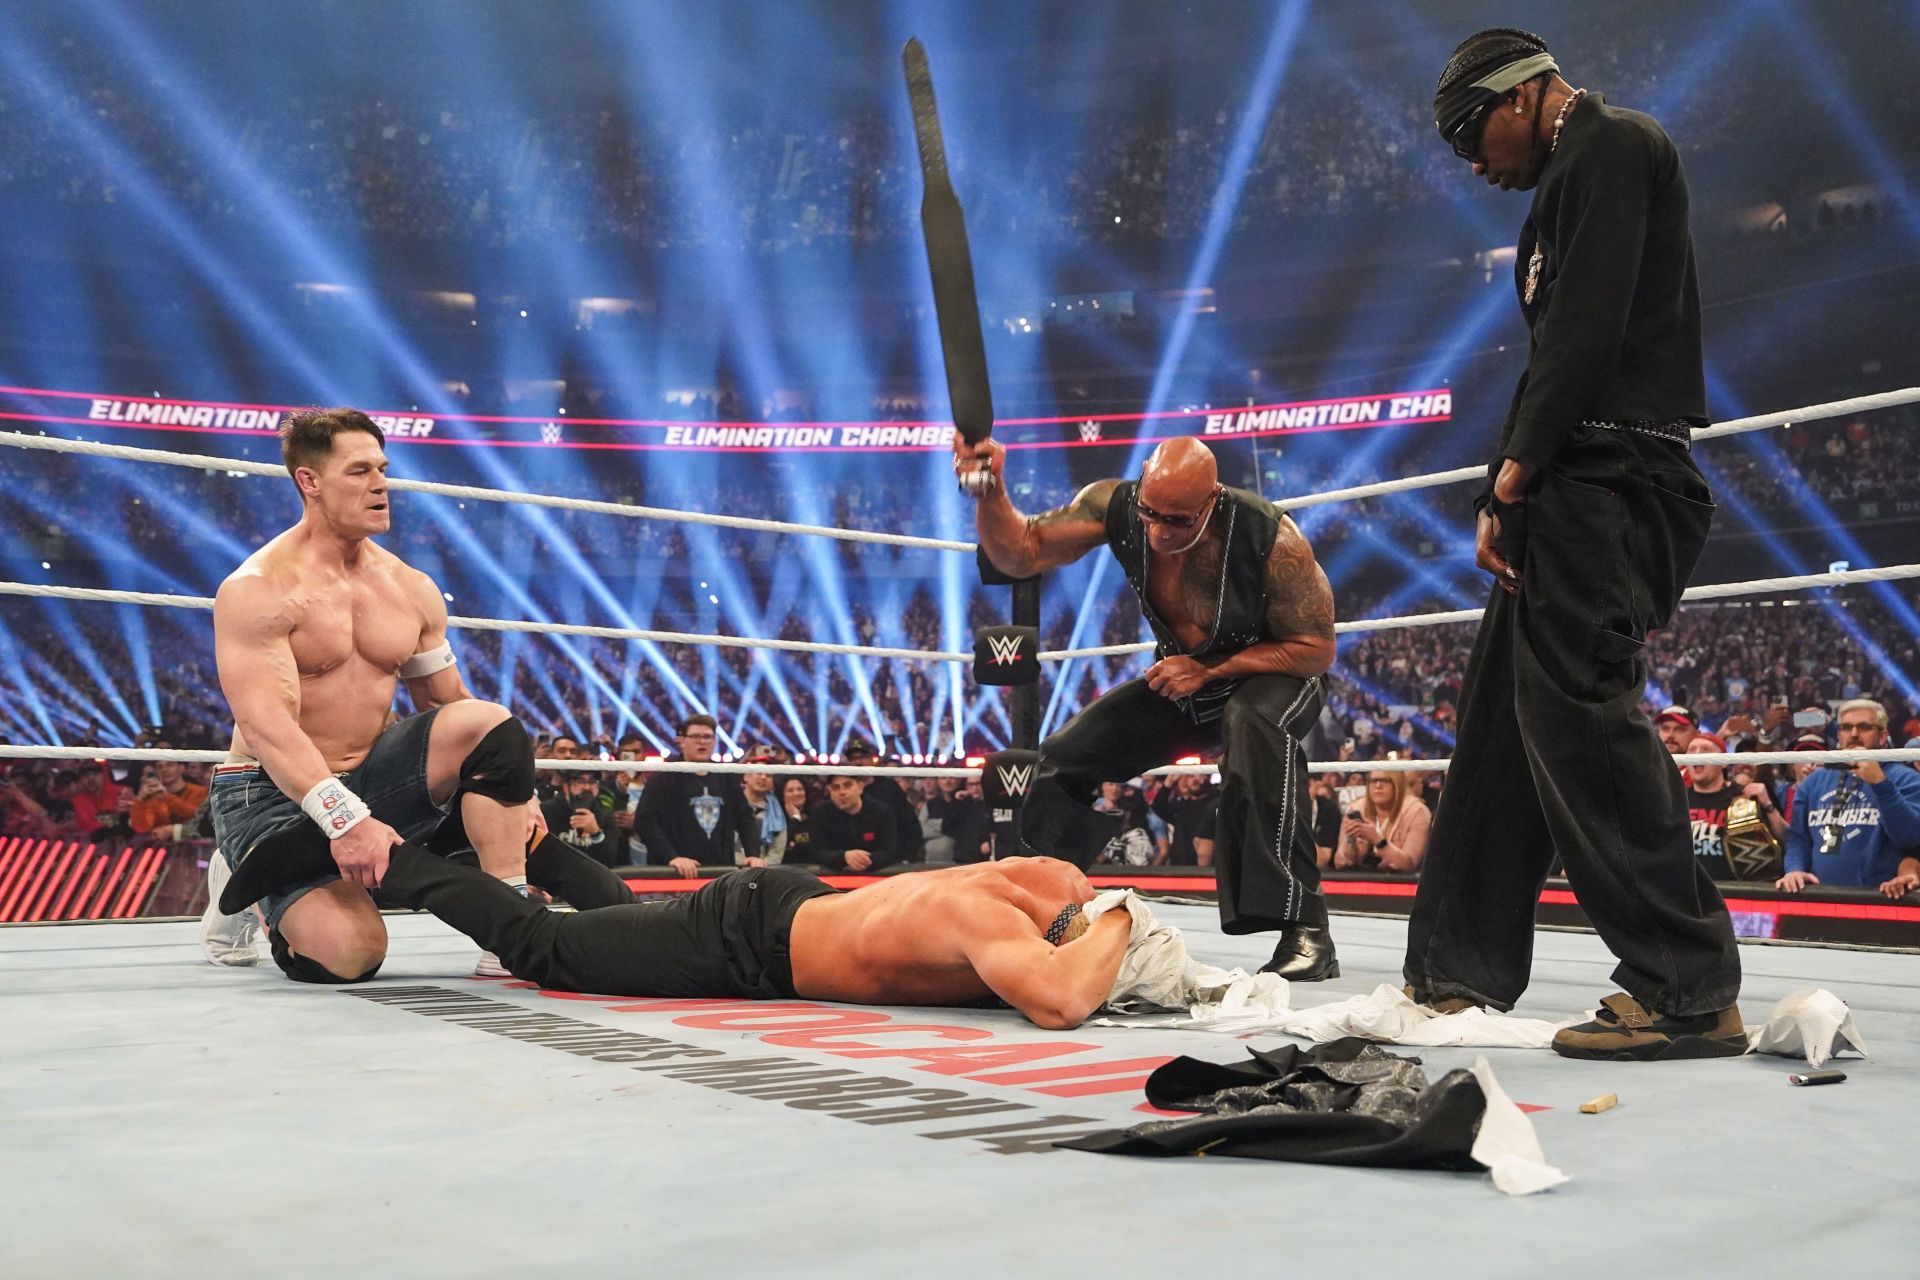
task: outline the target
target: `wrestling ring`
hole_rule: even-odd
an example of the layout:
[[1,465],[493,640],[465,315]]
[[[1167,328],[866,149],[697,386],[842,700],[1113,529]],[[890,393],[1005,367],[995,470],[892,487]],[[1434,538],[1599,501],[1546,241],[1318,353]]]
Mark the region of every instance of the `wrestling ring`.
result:
[[[1853,1077],[1842,1089],[1794,1090],[1777,1056],[1662,1067],[1572,1062],[1538,1050],[1442,1047],[1417,1050],[1433,1076],[1486,1055],[1569,1185],[1517,1205],[1491,1195],[1482,1175],[1220,1161],[1095,1160],[1053,1142],[1150,1118],[1141,1088],[1152,1069],[1180,1053],[1223,1062],[1286,1038],[1177,1024],[1045,1032],[1004,1011],[584,997],[468,977],[477,947],[428,916],[390,915],[391,954],[375,982],[328,990],[289,983],[274,971],[202,964],[193,919],[137,919],[141,859],[112,866],[45,842],[0,841],[0,976],[6,1230],[0,1233],[0,1275],[193,1274],[223,1254],[297,1274],[332,1274],[377,1256],[383,1274],[490,1275],[626,1264],[659,1274],[869,1275],[926,1265],[944,1274],[1071,1267],[1314,1264],[1396,1273],[1446,1256],[1489,1276],[1533,1274],[1603,1228],[1629,1223],[1636,1255],[1654,1251],[1669,1269],[1788,1271],[1841,1261],[1860,1276],[1908,1273],[1904,1226],[1920,1134],[1909,1083],[1920,1064],[1920,1006],[1910,957],[1884,945],[1889,928],[1913,946],[1920,905],[1730,892],[1733,910],[1774,918],[1744,949],[1743,1012],[1756,1028],[1777,999],[1816,986],[1847,1000],[1872,1055],[1835,1061]],[[1295,993],[1300,1006],[1398,987],[1408,885],[1334,878],[1328,886],[1345,976]],[[1561,1021],[1591,1008],[1613,962],[1557,886],[1544,896],[1532,985],[1516,1014]],[[973,544],[395,479],[393,491],[974,554]],[[456,616],[454,627],[970,665],[975,654]],[[1221,935],[1213,907],[1175,899],[1157,906],[1203,964],[1254,969],[1271,940]],[[1920,578],[1920,563],[1693,587],[1688,602]],[[1729,422],[1695,434],[1701,440],[1919,402],[1913,388]],[[0,446],[204,470],[207,457],[5,431]],[[8,582],[0,595],[208,610],[209,598]],[[224,752],[2,744],[4,758],[220,761]],[[1095,867],[1093,881],[1190,899],[1211,889],[1208,875]],[[1681,764],[1920,761],[1920,750],[1679,756]],[[1289,509],[1477,479],[1478,467],[1287,499]],[[544,770],[748,772],[763,764],[541,760]],[[782,764],[780,772],[970,778],[977,768]],[[1472,621],[1477,609],[1341,622],[1344,634]],[[1446,759],[1310,762],[1314,772],[1445,769]],[[1794,945],[1796,920],[1867,928],[1860,940]],[[1147,651],[1142,644],[1040,652],[1044,665]],[[279,465],[219,459],[222,471],[285,479]],[[701,882],[648,877],[643,892],[676,892]],[[1589,1116],[1578,1105],[1612,1091],[1620,1106]]]

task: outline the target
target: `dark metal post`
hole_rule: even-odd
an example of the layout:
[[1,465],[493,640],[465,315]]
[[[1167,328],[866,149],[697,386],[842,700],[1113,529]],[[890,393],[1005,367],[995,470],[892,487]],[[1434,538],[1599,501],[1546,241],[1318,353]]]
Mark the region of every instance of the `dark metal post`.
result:
[[[1040,724],[1040,682],[1013,687],[1011,695],[1012,747],[1037,750]],[[1035,575],[1012,583],[1012,624],[1039,628],[1041,576]]]

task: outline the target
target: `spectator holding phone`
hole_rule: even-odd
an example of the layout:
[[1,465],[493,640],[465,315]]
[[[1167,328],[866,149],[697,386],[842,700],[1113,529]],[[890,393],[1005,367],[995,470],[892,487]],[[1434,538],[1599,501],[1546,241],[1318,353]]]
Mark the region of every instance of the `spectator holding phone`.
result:
[[1341,842],[1333,862],[1337,869],[1358,869],[1375,867],[1392,873],[1417,874],[1425,855],[1432,821],[1432,813],[1421,799],[1408,793],[1407,773],[1381,771],[1368,774],[1365,796],[1358,807],[1350,811],[1341,826]]
[[[158,834],[181,838],[178,831],[167,832],[165,828],[177,828],[192,821],[206,799],[208,788],[187,778],[182,765],[176,761],[159,761],[147,766],[131,806],[130,818],[132,830],[139,835]],[[164,749],[171,744],[159,741],[158,746]]]
[[123,823],[122,813],[131,805],[123,806],[122,801],[129,796],[127,788],[109,777],[106,769],[100,762],[88,762],[78,769],[78,784],[69,799],[72,808],[74,829],[83,839],[101,828]]
[[601,788],[598,774],[568,771],[559,775],[562,779],[560,793],[541,803],[542,815],[549,831],[606,865],[619,865],[622,852],[611,834],[618,829],[615,821],[616,801],[614,796]]
[[53,826],[42,797],[34,790],[32,770],[23,765],[11,768],[4,783],[0,783],[0,837],[44,838],[51,833]]
[[[648,774],[643,771],[633,770],[612,775],[610,788],[614,802],[613,822],[614,826],[613,839],[618,847],[616,861],[631,865],[647,865],[647,849],[635,830],[635,813],[643,796]],[[616,758],[623,762],[640,762],[647,754],[647,741],[635,733],[621,739],[618,745]]]
[[[1875,886],[1890,897],[1899,897],[1920,885],[1920,774],[1906,764],[1867,762],[1819,767],[1796,786],[1785,846],[1785,872],[1776,887],[1795,893],[1811,884]],[[1839,750],[1875,750],[1888,745],[1888,715],[1881,703],[1867,698],[1842,703],[1837,718]]]

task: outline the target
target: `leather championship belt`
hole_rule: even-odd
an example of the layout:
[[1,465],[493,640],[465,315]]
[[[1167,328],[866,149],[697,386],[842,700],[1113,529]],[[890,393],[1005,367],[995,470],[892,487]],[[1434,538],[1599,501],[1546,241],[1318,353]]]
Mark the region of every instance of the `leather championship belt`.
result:
[[1724,837],[1725,854],[1736,881],[1770,882],[1783,873],[1782,849],[1755,800],[1744,796],[1729,802]]

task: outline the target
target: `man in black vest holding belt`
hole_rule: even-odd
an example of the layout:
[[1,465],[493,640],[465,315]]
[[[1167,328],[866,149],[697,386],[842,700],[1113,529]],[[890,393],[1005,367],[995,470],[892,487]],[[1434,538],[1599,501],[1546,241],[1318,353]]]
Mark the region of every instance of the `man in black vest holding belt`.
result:
[[1446,1010],[1474,1004],[1509,1010],[1528,984],[1536,898],[1557,852],[1587,917],[1620,962],[1613,975],[1624,991],[1606,998],[1594,1020],[1558,1032],[1553,1047],[1567,1056],[1605,1060],[1739,1055],[1748,1047],[1736,1007],[1741,971],[1727,909],[1695,856],[1680,779],[1639,702],[1644,695],[1646,633],[1668,623],[1704,544],[1714,505],[1689,451],[1691,428],[1706,424],[1699,301],[1688,223],[1688,191],[1675,146],[1655,120],[1568,85],[1540,38],[1501,28],[1474,35],[1456,49],[1436,88],[1435,123],[1456,154],[1491,185],[1536,193],[1516,251],[1516,285],[1531,349],[1477,507],[1476,561],[1496,578],[1464,681],[1457,741],[1413,908],[1404,973],[1412,996]]
[[988,469],[996,481],[978,495],[976,523],[981,547],[1000,571],[1020,578],[1071,562],[1105,543],[1128,576],[1157,641],[1157,660],[1144,675],[1101,696],[1045,741],[1021,817],[1021,838],[1030,851],[1087,866],[1118,830],[1112,816],[1090,809],[1102,782],[1127,779],[1188,754],[1224,747],[1214,860],[1223,930],[1231,935],[1277,930],[1283,935],[1266,969],[1298,982],[1339,976],[1316,864],[1302,737],[1318,717],[1335,648],[1332,592],[1306,540],[1286,514],[1255,494],[1220,485],[1214,456],[1190,437],[1165,442],[1149,457],[1139,481],[1095,481],[1065,507],[1027,518],[1014,509],[1001,482],[1005,449],[992,439],[971,446],[955,433],[955,471]]

